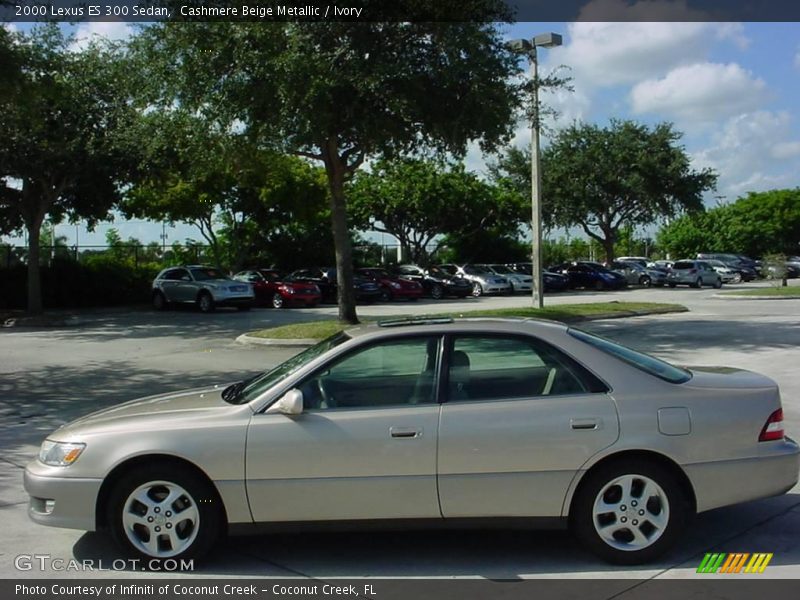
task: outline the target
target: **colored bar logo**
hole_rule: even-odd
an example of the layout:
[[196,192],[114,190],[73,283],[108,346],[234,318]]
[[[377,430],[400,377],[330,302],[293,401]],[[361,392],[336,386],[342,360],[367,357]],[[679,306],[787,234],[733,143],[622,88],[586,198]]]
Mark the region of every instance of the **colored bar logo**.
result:
[[763,573],[773,556],[773,553],[706,553],[696,572],[704,574],[717,573],[727,574],[750,573]]

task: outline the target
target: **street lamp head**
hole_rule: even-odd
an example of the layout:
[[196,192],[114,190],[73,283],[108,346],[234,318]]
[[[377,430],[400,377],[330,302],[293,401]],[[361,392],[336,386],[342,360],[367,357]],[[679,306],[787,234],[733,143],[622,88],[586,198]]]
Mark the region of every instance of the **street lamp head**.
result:
[[533,47],[530,41],[525,39],[516,39],[514,40],[510,40],[506,45],[511,51],[519,54],[529,52]]
[[548,48],[554,47],[562,45],[563,40],[561,34],[552,33],[545,33],[537,35],[533,38],[532,43],[534,46]]

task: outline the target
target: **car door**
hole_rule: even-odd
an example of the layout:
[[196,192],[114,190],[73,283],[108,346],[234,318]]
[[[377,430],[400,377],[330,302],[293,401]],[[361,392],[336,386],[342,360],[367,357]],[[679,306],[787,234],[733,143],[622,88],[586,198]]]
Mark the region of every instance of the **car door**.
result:
[[170,270],[165,273],[161,282],[160,288],[169,302],[185,302],[185,294],[182,294],[182,279],[188,276],[188,272],[182,268],[176,268]]
[[303,414],[291,417],[280,414],[255,414],[249,427],[246,454],[247,491],[254,520],[259,522],[441,517],[436,484],[436,439],[439,414],[435,383],[440,344],[439,336],[415,336],[395,338],[364,345],[320,368],[295,386],[303,393]]
[[560,517],[567,490],[576,473],[589,458],[616,441],[619,428],[615,404],[603,383],[573,360],[552,346],[529,336],[485,334],[453,337],[448,343],[446,380],[439,432],[438,455],[438,484],[443,517],[533,516]]

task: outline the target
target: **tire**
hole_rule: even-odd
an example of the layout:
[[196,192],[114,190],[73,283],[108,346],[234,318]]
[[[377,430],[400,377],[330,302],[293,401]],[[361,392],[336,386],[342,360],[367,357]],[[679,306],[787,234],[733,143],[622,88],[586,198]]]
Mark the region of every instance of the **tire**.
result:
[[379,299],[381,302],[389,302],[393,300],[392,293],[387,290],[382,290],[380,294]]
[[677,284],[675,283],[670,282],[667,284],[669,288],[675,288]]
[[[172,466],[147,465],[134,468],[123,476],[111,492],[107,506],[107,520],[116,543],[127,552],[146,560],[160,559],[200,558],[210,550],[224,530],[224,516],[219,499],[212,486],[201,476],[191,471]],[[175,498],[168,505],[170,493]]]
[[213,297],[207,292],[201,292],[198,296],[197,301],[198,307],[202,313],[209,313],[214,311],[215,307]]
[[[627,459],[610,463],[589,472],[579,488],[570,511],[570,524],[574,534],[594,553],[610,563],[633,565],[652,561],[674,544],[692,515],[691,505],[682,484],[671,471],[645,459]],[[641,501],[645,492],[649,496],[645,502]]]
[[732,283],[733,283],[737,284],[742,282],[742,277],[741,273],[735,273],[733,277]]
[[438,284],[434,284],[431,288],[430,292],[433,299],[439,300],[444,297],[444,290],[442,286]]
[[483,295],[483,289],[480,283],[475,282],[473,285],[472,292],[472,296],[475,297],[479,297]]
[[647,275],[643,275],[639,280],[639,285],[640,285],[647,288],[651,287],[652,283],[652,279],[648,276]]
[[281,294],[276,292],[273,296],[271,302],[272,307],[278,309],[283,308],[285,303],[283,298]]
[[703,282],[702,278],[698,278],[692,286],[693,287],[698,289],[702,289],[703,283]]
[[597,291],[602,291],[606,288],[605,287],[604,283],[601,281],[596,281],[594,285],[594,289]]
[[152,303],[155,310],[160,311],[166,310],[168,307],[168,303],[163,293],[158,291],[153,294],[152,299]]
[[713,286],[716,289],[720,289],[722,286],[722,282],[721,278],[720,278],[716,280]]

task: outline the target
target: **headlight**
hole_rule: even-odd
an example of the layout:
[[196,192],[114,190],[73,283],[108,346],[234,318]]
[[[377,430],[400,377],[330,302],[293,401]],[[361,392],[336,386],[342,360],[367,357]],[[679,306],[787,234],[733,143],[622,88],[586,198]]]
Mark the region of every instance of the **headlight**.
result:
[[399,289],[402,287],[399,283],[395,282],[390,282],[390,286],[394,289]]
[[83,443],[74,443],[54,442],[46,439],[42,444],[39,455],[40,462],[52,466],[68,466],[74,463],[87,445]]
[[287,286],[282,286],[281,289],[287,293],[290,294],[295,294],[296,292],[295,288]]

